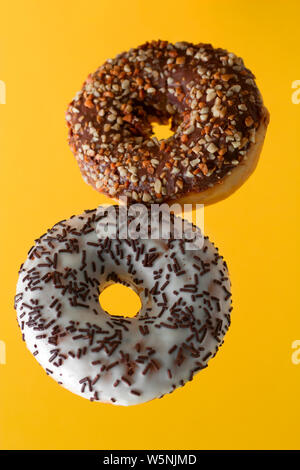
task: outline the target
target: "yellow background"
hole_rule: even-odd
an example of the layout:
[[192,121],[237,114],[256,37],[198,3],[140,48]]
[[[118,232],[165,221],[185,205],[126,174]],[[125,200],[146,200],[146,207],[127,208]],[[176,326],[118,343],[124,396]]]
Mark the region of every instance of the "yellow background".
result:
[[[1,249],[0,340],[6,341],[7,365],[0,365],[0,449],[142,449],[299,448],[300,403],[299,399],[300,367],[291,362],[292,342],[300,337],[299,292],[299,178],[300,172],[299,141],[300,105],[291,104],[292,82],[300,78],[299,20],[300,1],[171,0],[131,1],[34,0],[1,2],[0,21],[0,77],[7,85],[7,104],[0,106],[1,197]],[[59,220],[108,201],[84,183],[66,141],[67,133],[64,117],[66,106],[89,73],[106,59],[145,41],[158,38],[176,41],[208,42],[235,52],[243,57],[247,66],[254,72],[272,118],[258,168],[248,182],[235,194],[225,201],[205,209],[206,232],[217,245],[228,262],[231,275],[234,306],[231,328],[219,353],[206,370],[197,375],[193,382],[160,400],[129,408],[91,403],[61,388],[45,374],[22,342],[12,305],[18,269],[34,239]]]

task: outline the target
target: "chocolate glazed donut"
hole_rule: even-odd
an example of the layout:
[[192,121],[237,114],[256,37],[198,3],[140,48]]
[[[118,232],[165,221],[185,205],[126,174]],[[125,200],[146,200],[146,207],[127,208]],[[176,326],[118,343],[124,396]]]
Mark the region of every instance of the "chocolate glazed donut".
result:
[[[66,117],[69,128],[69,143],[79,165],[84,180],[100,192],[114,199],[126,196],[129,202],[159,203],[176,201],[180,203],[195,202],[209,204],[225,198],[239,187],[255,169],[265,136],[269,115],[263,103],[253,75],[244,65],[242,59],[222,49],[216,49],[207,44],[193,44],[182,42],[174,45],[164,41],[155,41],[123,53],[107,61],[88,77],[81,89],[68,107]],[[165,124],[170,121],[174,136],[160,141],[153,137],[152,121]]]

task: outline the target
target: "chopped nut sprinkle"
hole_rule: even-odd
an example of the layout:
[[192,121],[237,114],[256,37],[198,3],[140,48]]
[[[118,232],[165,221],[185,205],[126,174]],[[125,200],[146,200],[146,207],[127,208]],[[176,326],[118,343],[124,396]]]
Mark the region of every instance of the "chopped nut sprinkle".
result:
[[[208,44],[193,44],[184,42],[173,44],[163,41],[152,41],[108,60],[93,73],[88,78],[69,106],[66,115],[69,132],[69,142],[85,180],[99,191],[116,199],[123,195],[128,196],[128,201],[160,202],[179,197],[190,191],[201,192],[217,183],[243,160],[251,144],[255,142],[255,134],[262,115],[262,102],[252,74],[244,65],[242,59],[222,49],[216,49]],[[165,124],[171,121],[174,133],[171,138],[159,141],[153,136],[152,121]],[[135,173],[130,170],[131,166],[137,167]],[[182,184],[176,184],[179,175]]]

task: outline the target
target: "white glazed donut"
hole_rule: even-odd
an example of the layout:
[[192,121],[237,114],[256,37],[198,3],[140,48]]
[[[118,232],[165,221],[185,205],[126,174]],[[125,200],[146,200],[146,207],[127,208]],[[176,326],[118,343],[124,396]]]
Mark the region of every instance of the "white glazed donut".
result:
[[[126,239],[110,238],[98,232],[104,229],[105,216],[98,216],[97,210],[91,210],[57,224],[37,240],[20,270],[15,301],[19,324],[28,348],[48,374],[61,385],[76,394],[93,401],[107,402],[119,405],[133,405],[145,402],[171,392],[193,378],[194,374],[207,366],[208,360],[215,355],[230,324],[231,301],[230,286],[226,264],[212,243],[205,236],[203,248],[199,250],[188,250],[184,240]],[[136,291],[140,296],[142,308],[134,318],[111,316],[100,307],[99,292],[114,282],[124,283]]]

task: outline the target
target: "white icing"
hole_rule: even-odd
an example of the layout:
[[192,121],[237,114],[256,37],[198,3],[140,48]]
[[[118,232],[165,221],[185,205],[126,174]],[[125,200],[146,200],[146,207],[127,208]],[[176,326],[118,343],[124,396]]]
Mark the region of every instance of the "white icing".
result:
[[[97,211],[89,211],[56,225],[37,241],[20,271],[17,287],[16,306],[18,321],[28,348],[51,377],[67,389],[85,398],[123,405],[132,405],[142,403],[171,392],[176,388],[191,379],[197,368],[205,367],[209,359],[217,352],[230,323],[229,317],[231,309],[230,290],[227,268],[217,250],[209,240],[205,238],[203,250],[181,252],[180,240],[174,240],[170,249],[163,240],[107,240],[111,245],[111,252],[103,248],[105,241],[98,239],[99,229],[96,220]],[[143,306],[135,318],[112,317],[100,307],[98,292],[113,282],[125,282],[139,294]],[[144,257],[153,248],[160,254],[151,268],[143,265]],[[174,266],[175,257],[185,273],[179,276],[169,270],[168,265]],[[169,283],[157,296],[153,292],[147,296],[145,290],[151,291],[158,281],[158,291],[163,288],[169,274]],[[180,366],[176,359],[181,346],[184,358]],[[196,275],[197,284],[187,292],[181,291],[184,286],[194,284]],[[77,303],[82,304],[74,306],[74,288],[83,289],[77,293]],[[135,261],[137,250],[144,245],[144,253]],[[134,273],[129,273],[128,256],[131,256]],[[182,297],[176,311],[172,313],[171,306]],[[149,328],[149,334],[142,335],[140,326]],[[101,369],[117,361],[117,365],[107,370]],[[160,279],[155,280],[155,272],[162,270]],[[177,328],[167,328],[159,323],[171,325],[177,324]],[[116,255],[117,244],[124,257]],[[59,252],[70,248],[73,253]],[[79,382],[87,377],[86,386]],[[80,349],[82,354],[79,360],[76,356]],[[174,345],[177,350],[168,353]],[[161,304],[166,304],[163,313]],[[99,373],[101,378],[94,382]],[[131,392],[136,391],[141,395],[136,395]],[[74,330],[70,327],[74,321]],[[140,351],[136,350],[139,343]],[[107,343],[100,343],[106,339]]]

